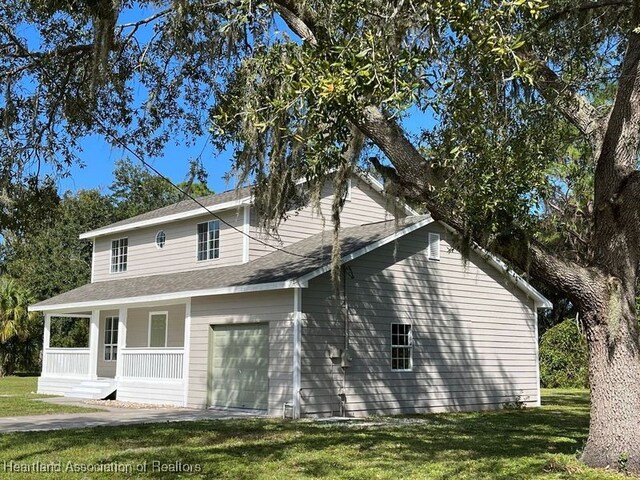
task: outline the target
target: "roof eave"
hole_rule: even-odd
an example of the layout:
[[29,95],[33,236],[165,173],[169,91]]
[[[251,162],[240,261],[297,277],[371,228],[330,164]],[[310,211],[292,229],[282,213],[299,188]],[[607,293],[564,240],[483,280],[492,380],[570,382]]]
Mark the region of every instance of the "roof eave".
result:
[[142,304],[149,304],[172,301],[178,301],[196,297],[209,296],[277,290],[293,288],[307,288],[309,283],[295,279],[285,281],[247,285],[243,285],[209,289],[173,292],[164,294],[146,295],[131,297],[125,297],[103,300],[54,304],[48,305],[36,304],[28,307],[30,312],[39,312],[48,313],[61,311],[84,310],[89,310],[99,307],[128,306],[139,306]]
[[240,199],[215,205],[208,207],[199,207],[195,209],[184,212],[154,218],[117,226],[101,228],[83,233],[79,235],[79,239],[94,239],[97,237],[158,225],[173,221],[191,218],[203,215],[213,212],[218,212],[235,208],[246,205],[251,203],[252,196],[248,196]]

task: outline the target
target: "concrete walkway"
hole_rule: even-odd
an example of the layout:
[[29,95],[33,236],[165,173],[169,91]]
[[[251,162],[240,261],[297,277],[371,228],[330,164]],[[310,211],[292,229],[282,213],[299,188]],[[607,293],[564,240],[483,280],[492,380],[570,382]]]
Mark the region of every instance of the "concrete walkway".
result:
[[182,422],[203,420],[248,418],[265,416],[254,411],[212,409],[204,410],[181,408],[116,408],[87,404],[77,400],[65,398],[50,398],[41,400],[53,403],[103,409],[105,411],[97,412],[40,415],[11,417],[0,417],[0,433],[56,430],[108,426],[155,423]]

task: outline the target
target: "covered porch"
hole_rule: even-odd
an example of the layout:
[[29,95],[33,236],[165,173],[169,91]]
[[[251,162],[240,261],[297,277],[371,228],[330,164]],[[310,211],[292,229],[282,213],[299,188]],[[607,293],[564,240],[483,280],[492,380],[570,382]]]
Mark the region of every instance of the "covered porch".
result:
[[[158,404],[169,404],[182,406],[186,404],[186,383],[188,362],[185,356],[185,346],[188,342],[188,310],[191,302],[187,299],[179,302],[139,306],[121,306],[117,308],[107,306],[86,311],[46,311],[45,316],[42,362],[42,373],[38,383],[38,393],[61,395],[80,398],[114,398],[124,401]],[[88,344],[79,348],[71,348],[51,345],[52,323],[61,318],[88,322]]]

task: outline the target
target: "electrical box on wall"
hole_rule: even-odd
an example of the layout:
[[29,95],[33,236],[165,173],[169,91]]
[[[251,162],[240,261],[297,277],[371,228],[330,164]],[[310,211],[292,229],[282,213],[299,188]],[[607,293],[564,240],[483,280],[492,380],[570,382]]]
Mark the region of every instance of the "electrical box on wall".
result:
[[328,356],[333,360],[337,360],[341,359],[342,355],[342,350],[336,346],[330,345],[328,347]]
[[344,368],[350,367],[352,358],[348,355],[348,351],[342,351],[341,354],[341,367]]

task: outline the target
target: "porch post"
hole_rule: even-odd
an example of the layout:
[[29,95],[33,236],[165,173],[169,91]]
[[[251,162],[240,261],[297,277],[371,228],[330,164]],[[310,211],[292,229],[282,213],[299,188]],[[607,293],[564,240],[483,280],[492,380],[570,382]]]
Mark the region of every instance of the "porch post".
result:
[[44,329],[43,341],[42,356],[42,371],[41,375],[48,373],[48,351],[50,347],[50,338],[51,318],[51,314],[45,314]]
[[184,336],[183,351],[183,372],[184,394],[183,406],[187,407],[188,400],[189,378],[190,347],[191,321],[191,297],[187,301],[185,308]]
[[293,409],[292,416],[295,419],[300,418],[301,411],[300,400],[301,376],[301,344],[302,300],[301,298],[302,292],[300,287],[295,287],[294,292],[293,331],[293,365],[292,388],[293,392],[292,405]]
[[98,353],[99,351],[99,330],[100,310],[93,310],[91,316],[90,320],[89,343],[89,376],[92,380],[97,378]]
[[127,327],[127,317],[128,309],[125,307],[119,309],[119,314],[117,345],[116,370],[116,379],[120,379],[122,377],[123,363],[123,354],[126,347]]

